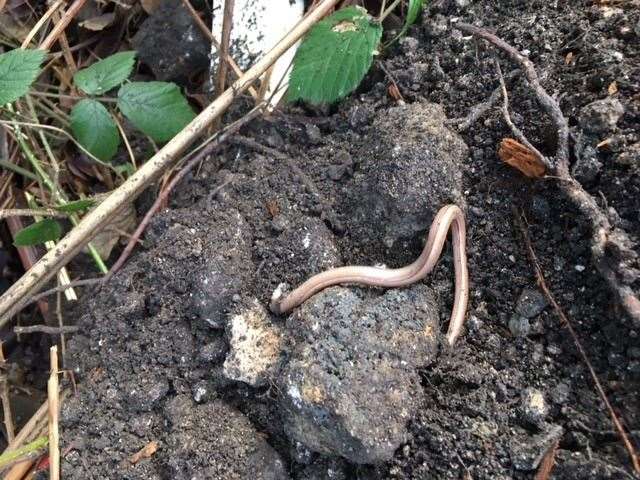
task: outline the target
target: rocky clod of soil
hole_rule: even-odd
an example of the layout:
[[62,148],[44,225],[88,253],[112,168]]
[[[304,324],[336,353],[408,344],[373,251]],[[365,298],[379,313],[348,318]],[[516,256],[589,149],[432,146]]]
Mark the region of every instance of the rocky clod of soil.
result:
[[423,284],[408,289],[388,291],[381,296],[366,298],[361,291],[338,287],[327,289],[306,302],[286,323],[293,338],[288,361],[279,377],[280,405],[284,415],[285,429],[290,438],[317,452],[333,456],[341,456],[355,463],[379,463],[390,459],[396,450],[407,438],[407,422],[413,417],[420,402],[421,389],[417,368],[429,365],[436,357],[439,334],[438,306],[432,291]]

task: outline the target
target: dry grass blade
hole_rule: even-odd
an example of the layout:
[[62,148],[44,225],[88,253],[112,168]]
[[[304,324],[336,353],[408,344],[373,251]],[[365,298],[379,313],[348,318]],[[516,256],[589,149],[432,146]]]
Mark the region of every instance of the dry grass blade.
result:
[[65,12],[61,19],[56,23],[53,29],[40,45],[39,48],[45,50],[49,50],[51,47],[57,40],[61,33],[62,33],[84,5],[87,0],[75,0]]
[[4,419],[6,433],[8,442],[10,443],[14,441],[15,437],[15,430],[10,400],[8,383],[6,373],[7,367],[2,342],[0,342],[0,370],[2,371],[0,374],[0,397],[2,404]]
[[636,473],[640,474],[640,462],[638,455],[621,422],[616,414],[588,357],[583,347],[571,322],[557,302],[547,285],[541,268],[531,242],[523,215],[515,212],[516,221],[522,233],[528,255],[532,264],[538,285],[560,319],[562,324],[569,332],[584,363],[588,369],[598,393],[605,406],[629,456],[632,465]]

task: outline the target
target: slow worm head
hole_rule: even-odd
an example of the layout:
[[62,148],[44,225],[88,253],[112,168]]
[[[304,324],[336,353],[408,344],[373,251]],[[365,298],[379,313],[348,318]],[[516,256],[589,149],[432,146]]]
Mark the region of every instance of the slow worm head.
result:
[[457,205],[447,205],[439,210],[431,225],[425,246],[418,259],[409,265],[396,269],[391,269],[363,266],[349,266],[332,269],[313,276],[284,297],[280,286],[273,294],[270,309],[277,314],[287,313],[318,292],[330,286],[341,284],[355,284],[382,287],[403,287],[421,280],[432,271],[440,257],[449,229],[452,233],[455,280],[455,290],[454,303],[447,333],[447,341],[452,346],[462,331],[468,303],[469,290],[466,251],[466,234],[464,214]]

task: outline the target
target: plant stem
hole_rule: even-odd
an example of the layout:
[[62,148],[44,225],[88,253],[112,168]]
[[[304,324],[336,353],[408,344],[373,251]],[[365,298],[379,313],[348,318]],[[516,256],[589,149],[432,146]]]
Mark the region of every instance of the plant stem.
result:
[[38,438],[30,443],[22,447],[12,450],[6,452],[0,455],[0,468],[12,463],[17,460],[24,456],[31,454],[38,451],[43,448],[48,444],[48,438],[45,436],[43,436]]
[[39,180],[37,176],[31,172],[9,161],[0,159],[0,166],[6,169],[23,176],[29,179],[37,182]]
[[378,20],[381,23],[385,20],[388,15],[392,13],[392,12],[402,0],[395,0],[380,16]]

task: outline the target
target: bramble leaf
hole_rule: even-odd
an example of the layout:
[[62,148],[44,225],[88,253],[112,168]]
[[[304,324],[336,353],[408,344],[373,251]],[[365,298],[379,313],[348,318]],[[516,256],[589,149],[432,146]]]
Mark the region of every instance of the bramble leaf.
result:
[[301,99],[316,104],[334,102],[352,92],[360,83],[370,67],[382,34],[382,26],[374,21],[364,8],[358,7],[347,7],[336,12],[313,27],[296,52],[293,68],[290,76],[288,97],[290,101]]
[[0,106],[12,102],[16,100],[28,92],[29,88],[41,71],[40,66],[45,56],[44,50],[15,49],[0,55]]
[[136,53],[135,51],[126,51],[117,53],[95,63],[90,66],[79,71],[74,76],[74,82],[77,87],[87,94],[92,95],[97,95],[102,94],[116,87],[126,80],[131,73],[134,65]]
[[118,107],[131,122],[136,127],[156,141],[161,142],[168,141],[179,132],[194,118],[195,114],[175,83],[152,81],[150,82],[134,82],[123,85],[118,94]]
[[14,238],[14,246],[30,246],[50,241],[57,240],[62,235],[62,228],[58,222],[49,218],[47,218],[30,225],[17,233]]
[[107,109],[98,101],[91,99],[83,99],[74,106],[71,113],[71,127],[74,136],[82,146],[86,148],[89,152],[102,161],[110,161],[116,153],[120,142],[120,138],[117,126]]

